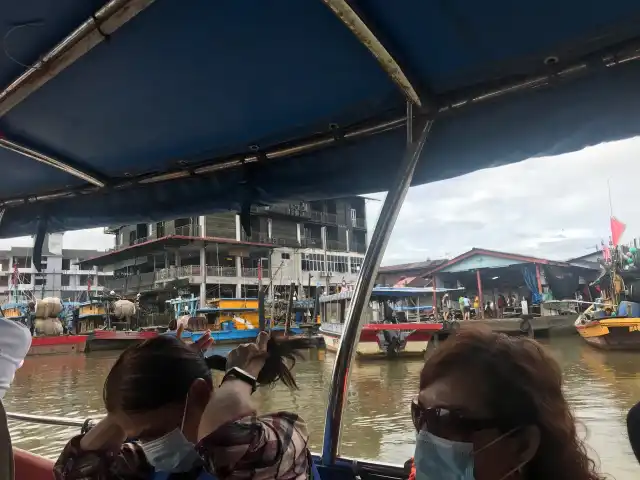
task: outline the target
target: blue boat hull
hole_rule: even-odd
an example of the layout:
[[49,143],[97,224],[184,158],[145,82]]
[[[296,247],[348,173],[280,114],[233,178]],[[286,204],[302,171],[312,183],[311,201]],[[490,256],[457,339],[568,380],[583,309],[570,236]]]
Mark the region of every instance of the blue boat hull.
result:
[[[216,345],[223,345],[240,344],[255,341],[260,331],[261,330],[257,329],[239,330],[227,330],[211,331],[211,337],[213,338]],[[183,332],[182,338],[186,340],[197,341],[206,332]],[[290,334],[297,335],[304,333],[302,329],[296,328],[290,328]],[[272,332],[282,332],[284,328],[273,328]]]

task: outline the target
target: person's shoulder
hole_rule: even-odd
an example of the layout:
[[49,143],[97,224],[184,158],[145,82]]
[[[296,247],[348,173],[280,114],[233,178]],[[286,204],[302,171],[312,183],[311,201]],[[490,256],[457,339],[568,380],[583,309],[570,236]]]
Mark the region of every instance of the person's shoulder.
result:
[[294,413],[281,411],[258,416],[247,416],[221,426],[199,442],[198,450],[210,467],[218,476],[244,478],[244,472],[261,471],[263,478],[276,478],[286,472],[303,475],[307,473],[308,461],[307,447],[309,436],[305,422],[300,416]]

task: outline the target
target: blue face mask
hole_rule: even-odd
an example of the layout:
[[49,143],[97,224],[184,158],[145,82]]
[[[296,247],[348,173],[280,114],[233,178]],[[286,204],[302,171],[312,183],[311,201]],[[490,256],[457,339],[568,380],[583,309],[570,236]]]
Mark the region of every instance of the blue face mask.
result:
[[142,448],[148,461],[154,468],[158,472],[168,472],[172,473],[187,472],[191,471],[194,467],[203,465],[203,461],[195,449],[195,445],[186,438],[182,432],[186,411],[187,402],[185,402],[181,427],[173,430],[160,438],[147,442],[141,443]]
[[[421,431],[417,433],[414,460],[416,471],[416,480],[474,480],[474,456],[512,433],[515,429],[502,435],[475,452],[473,443],[457,442],[438,437],[426,431]],[[502,476],[500,480],[507,478],[513,473],[521,469],[524,464],[510,470],[507,474]]]
[[469,443],[455,442],[438,437],[426,431],[421,431],[417,434],[414,460],[416,471],[416,480],[474,480],[473,444]]

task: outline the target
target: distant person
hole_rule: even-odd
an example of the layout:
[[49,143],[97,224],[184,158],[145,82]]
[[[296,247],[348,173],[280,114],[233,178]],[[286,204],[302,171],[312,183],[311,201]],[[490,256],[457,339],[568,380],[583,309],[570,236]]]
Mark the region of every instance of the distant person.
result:
[[526,298],[524,297],[522,297],[521,304],[522,311],[522,315],[528,315],[529,313],[528,302]]
[[485,306],[484,311],[485,318],[492,318],[494,317],[494,313],[492,310],[491,305],[489,301],[488,300]]
[[475,316],[479,318],[480,314],[480,301],[479,296],[476,295],[474,298],[473,307]]
[[463,320],[470,320],[471,301],[467,295],[466,294],[463,298]]
[[443,312],[443,316],[444,320],[448,320],[450,315],[451,309],[451,301],[450,297],[448,293],[445,293],[445,294],[442,299]]
[[498,297],[497,302],[497,318],[504,318],[504,312],[506,305],[506,300],[504,296],[505,295],[500,294]]
[[458,300],[460,311],[463,318],[464,320],[464,313],[465,299],[464,301],[465,296],[463,295],[461,295]]

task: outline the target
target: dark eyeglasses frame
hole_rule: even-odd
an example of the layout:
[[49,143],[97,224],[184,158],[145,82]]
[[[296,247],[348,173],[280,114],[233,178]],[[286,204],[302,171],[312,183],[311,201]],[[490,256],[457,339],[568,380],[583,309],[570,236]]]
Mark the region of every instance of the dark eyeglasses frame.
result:
[[447,438],[445,432],[454,432],[460,435],[469,435],[479,431],[497,428],[504,431],[505,424],[496,419],[480,419],[468,417],[454,410],[450,410],[445,408],[423,408],[415,399],[411,404],[411,412],[413,424],[417,431],[425,430],[437,436]]

